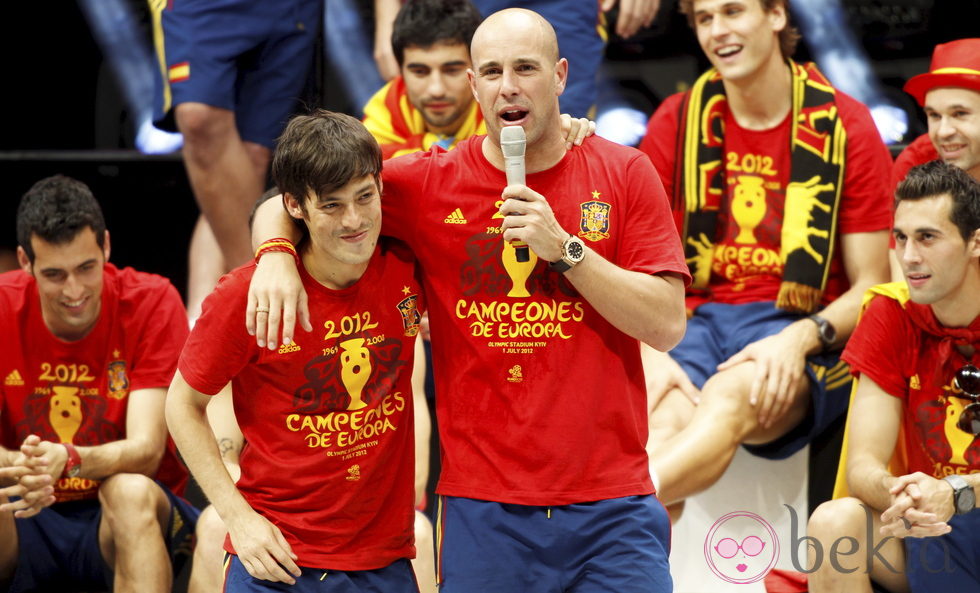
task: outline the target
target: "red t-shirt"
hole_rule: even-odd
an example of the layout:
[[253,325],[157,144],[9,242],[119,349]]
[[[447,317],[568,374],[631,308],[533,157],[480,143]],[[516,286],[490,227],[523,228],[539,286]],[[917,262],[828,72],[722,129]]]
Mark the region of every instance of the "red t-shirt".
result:
[[[562,275],[551,271],[533,254],[530,264],[504,263],[498,209],[507,178],[482,157],[483,135],[462,142],[456,150],[413,154],[385,162],[384,232],[406,240],[419,259],[429,303],[442,458],[440,494],[527,505],[560,505],[653,492],[645,447],[647,436],[646,394],[638,341],[623,334],[599,315]],[[659,178],[646,158],[637,151],[592,136],[549,170],[527,175],[527,185],[547,198],[560,225],[618,267],[650,274],[674,272],[690,280]]]
[[898,155],[893,166],[893,190],[905,178],[911,168],[924,163],[939,159],[940,157],[928,135],[929,134],[922,134],[911,143]]
[[[94,328],[82,339],[68,343],[52,335],[44,321],[35,278],[19,270],[0,275],[0,361],[0,373],[5,378],[0,389],[0,441],[5,448],[16,450],[31,433],[51,442],[69,442],[79,446],[95,446],[126,438],[126,414],[129,393],[143,389],[169,387],[181,348],[187,336],[187,322],[180,296],[166,278],[106,264],[104,270],[101,312]],[[156,477],[177,493],[182,493],[188,474],[174,453],[173,443],[168,440],[168,446]],[[61,478],[55,485],[58,502],[96,498],[99,482],[83,478]]]
[[[725,168],[727,189],[721,204],[710,283],[711,302],[734,304],[776,300],[782,279],[781,236],[786,186],[790,180],[790,115],[776,127],[761,132],[740,127],[729,110],[725,120]],[[840,248],[840,234],[888,230],[891,224],[891,189],[881,182],[890,178],[891,160],[866,107],[842,92],[836,91],[836,103],[847,134],[844,186],[838,217],[838,233],[823,301],[826,305],[849,288]],[[648,123],[647,133],[639,147],[650,156],[668,194],[672,195],[677,148],[678,120],[683,94],[675,94],[664,101]],[[746,195],[764,197],[767,206],[761,222],[731,214],[732,198]],[[689,309],[703,303],[703,298],[691,297],[688,303]],[[683,220],[683,211],[676,211],[676,222]]]
[[[902,400],[902,423],[906,437],[904,442],[909,466],[907,472],[920,471],[938,478],[953,474],[975,473],[980,471],[980,440],[958,429],[956,424],[962,410],[970,401],[948,396],[955,372],[969,361],[954,349],[949,361],[938,354],[939,338],[923,331],[912,322],[900,303],[890,297],[876,296],[868,306],[842,355],[855,376],[866,375],[886,392]],[[980,351],[971,360],[974,365],[980,364]],[[904,307],[927,307],[908,301]],[[980,331],[980,321],[974,321],[971,329]]]
[[[411,382],[414,343],[423,306],[414,261],[403,246],[386,244],[375,252],[364,275],[353,285],[343,290],[330,290],[299,268],[308,297],[313,333],[298,332],[295,343],[272,351],[257,346],[242,324],[254,262],[225,275],[208,299],[180,358],[179,369],[190,386],[203,393],[215,394],[232,380],[234,409],[246,442],[240,460],[242,473],[237,487],[253,509],[278,526],[303,566],[339,570],[369,570],[383,567],[398,559],[414,557],[413,533],[414,463],[413,416]],[[235,552],[226,540],[226,550]]]

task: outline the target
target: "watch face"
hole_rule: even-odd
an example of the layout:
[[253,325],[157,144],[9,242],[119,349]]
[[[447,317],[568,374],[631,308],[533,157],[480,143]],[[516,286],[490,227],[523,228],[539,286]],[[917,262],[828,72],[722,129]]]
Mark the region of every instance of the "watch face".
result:
[[573,261],[580,261],[584,256],[584,249],[582,243],[579,241],[568,241],[566,249],[567,257]]
[[967,487],[967,488],[959,492],[956,500],[957,512],[960,514],[965,514],[971,512],[976,506],[975,494],[972,487]]

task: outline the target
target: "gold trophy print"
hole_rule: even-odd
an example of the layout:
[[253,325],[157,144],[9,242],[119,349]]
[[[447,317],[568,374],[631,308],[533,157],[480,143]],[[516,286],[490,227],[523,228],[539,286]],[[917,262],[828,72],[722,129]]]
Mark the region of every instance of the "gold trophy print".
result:
[[739,244],[754,244],[758,242],[754,234],[754,230],[764,218],[767,209],[765,188],[761,177],[742,175],[737,177],[738,184],[736,185],[731,205],[733,217],[741,230],[734,241]]
[[510,242],[504,241],[501,259],[504,267],[512,283],[512,287],[506,296],[510,297],[523,298],[531,296],[526,287],[526,283],[532,272],[537,262],[538,258],[534,252],[529,249],[529,261],[525,262],[517,262],[515,247]]
[[367,405],[362,398],[362,391],[370,376],[372,370],[369,350],[364,344],[365,340],[360,338],[346,340],[340,343],[341,351],[341,379],[352,399],[347,409],[351,411],[361,409]]
[[59,442],[66,443],[71,443],[82,422],[81,401],[77,394],[79,388],[68,386],[52,386],[54,393],[49,402],[49,422],[59,438]]

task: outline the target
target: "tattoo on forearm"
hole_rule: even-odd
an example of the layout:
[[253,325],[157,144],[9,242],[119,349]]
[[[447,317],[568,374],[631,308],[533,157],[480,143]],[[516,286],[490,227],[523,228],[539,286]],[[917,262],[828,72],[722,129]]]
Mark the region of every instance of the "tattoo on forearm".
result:
[[221,457],[226,459],[231,454],[236,454],[239,452],[239,448],[232,438],[222,438],[218,440],[218,445]]

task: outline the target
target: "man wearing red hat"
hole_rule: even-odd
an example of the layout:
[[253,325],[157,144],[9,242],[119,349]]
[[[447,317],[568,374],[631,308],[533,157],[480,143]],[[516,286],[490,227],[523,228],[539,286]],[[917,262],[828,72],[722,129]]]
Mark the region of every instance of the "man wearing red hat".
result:
[[941,158],[964,170],[980,182],[980,38],[969,38],[938,45],[935,49],[929,72],[912,77],[903,88],[924,108],[928,121],[928,131],[910,144],[897,158],[893,169],[896,186],[914,165]]

